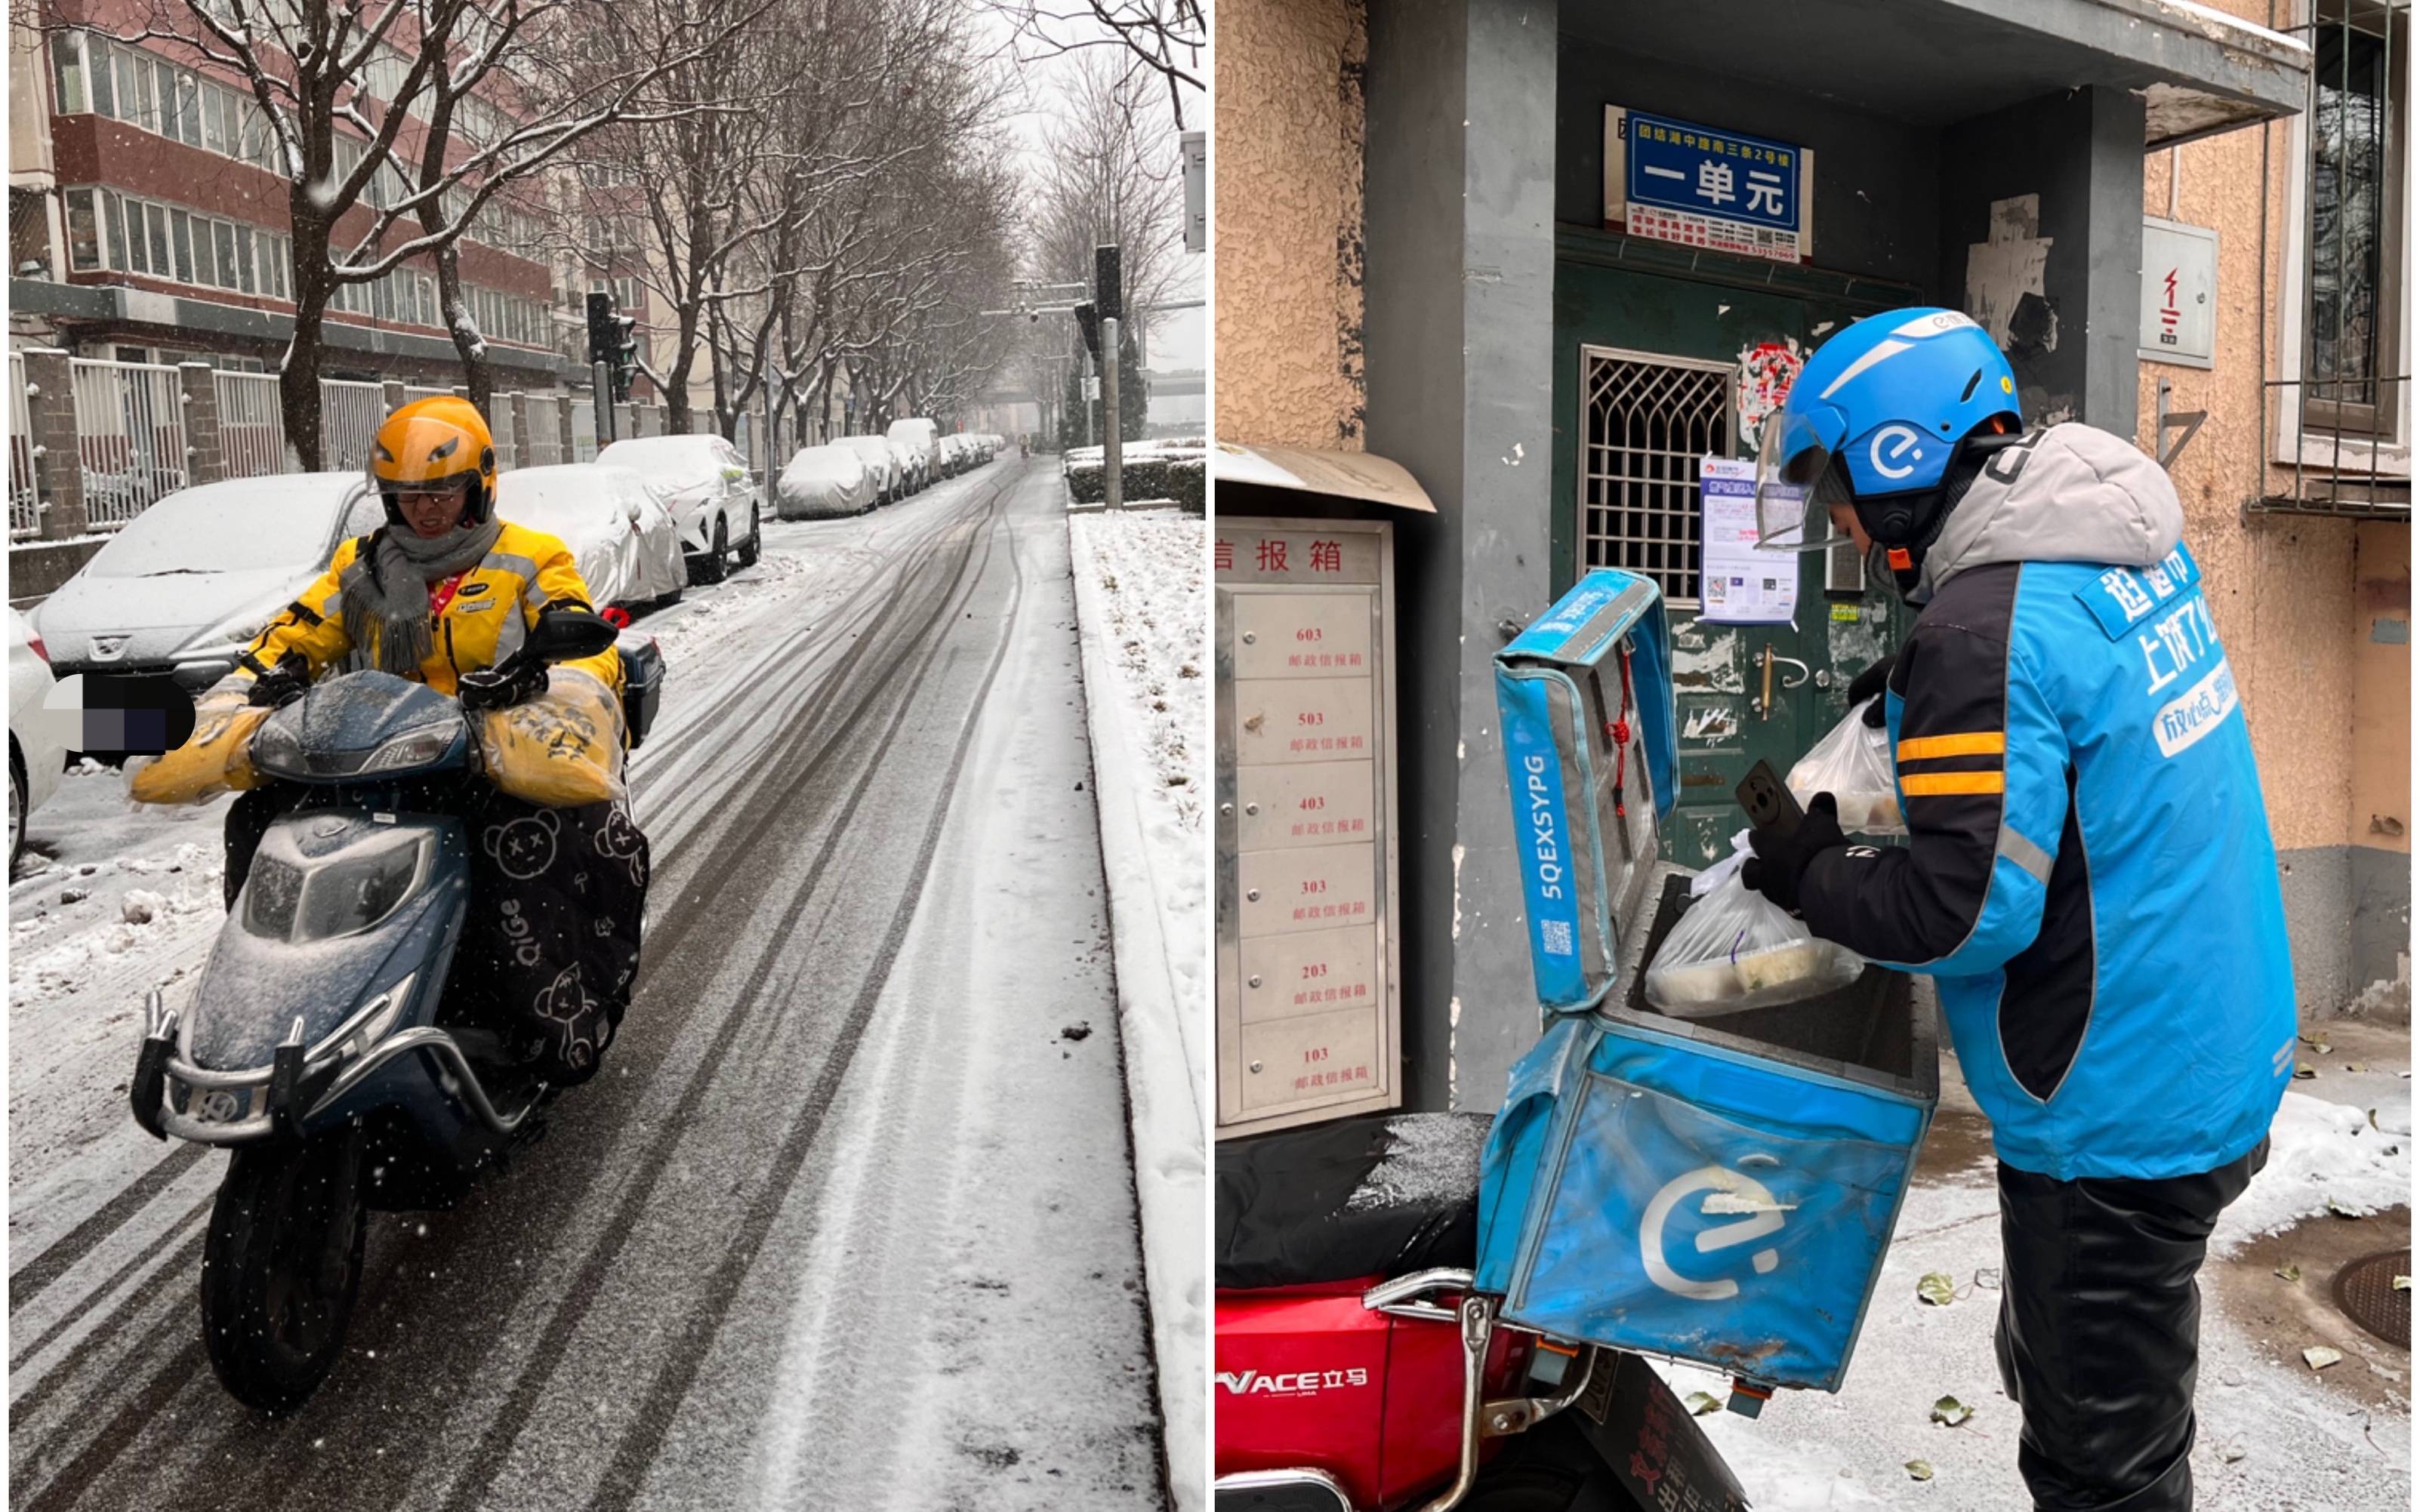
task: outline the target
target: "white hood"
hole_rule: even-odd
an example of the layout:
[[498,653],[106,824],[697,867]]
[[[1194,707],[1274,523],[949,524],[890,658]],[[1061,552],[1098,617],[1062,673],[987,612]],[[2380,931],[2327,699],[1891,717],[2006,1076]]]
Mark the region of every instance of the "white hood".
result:
[[[2131,442],[2092,426],[2071,423],[2055,425],[2024,447],[2000,453],[2003,459],[2019,459],[2012,481],[2004,482],[1988,467],[1960,501],[1928,552],[1913,601],[1923,604],[1960,572],[1993,563],[2012,562],[2072,562],[2135,566],[2155,564],[2182,541],[2183,509],[2166,474]],[[2002,473],[2010,470],[2005,460],[1995,465]]]

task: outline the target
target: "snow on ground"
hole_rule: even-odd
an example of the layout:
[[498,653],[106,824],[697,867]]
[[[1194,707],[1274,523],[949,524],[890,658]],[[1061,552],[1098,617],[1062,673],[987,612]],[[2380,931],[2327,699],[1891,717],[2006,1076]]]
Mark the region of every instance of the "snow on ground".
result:
[[1145,1254],[1171,1481],[1180,1507],[1198,1506],[1203,1450],[1203,1347],[1208,1316],[1202,1222],[1208,1057],[1203,939],[1206,754],[1197,745],[1207,721],[1203,522],[1194,516],[1101,514],[1068,517],[1104,860],[1109,889]]
[[[1989,1155],[1946,1177],[1919,1180],[1903,1210],[1841,1392],[1778,1392],[1757,1420],[1719,1411],[1699,1420],[1760,1512],[1869,1507],[1956,1507],[1962,1512],[2025,1512],[2030,1504],[2015,1468],[2021,1412],[2000,1391],[1993,1341],[2001,1263],[1996,1191]],[[2222,1219],[2211,1262],[2205,1267],[2198,1436],[2193,1456],[2200,1512],[2400,1512],[2411,1504],[2410,1437],[2407,1376],[2351,1353],[2321,1381],[2293,1356],[2315,1336],[2231,1315],[2215,1282],[2226,1253],[2301,1221],[2335,1225],[2328,1203],[2368,1214],[2409,1202],[2409,1136],[2381,1131],[2409,1128],[2410,1083],[2385,1079],[2400,1103],[2377,1107],[2381,1129],[2369,1127],[2366,1110],[2289,1092],[2273,1127],[2271,1164]],[[1727,1378],[1689,1365],[1659,1366],[1676,1393],[1728,1396]],[[1957,1299],[1945,1308],[1919,1302],[1916,1285],[1931,1271],[1952,1276]],[[1955,1396],[1975,1416],[1955,1429],[1930,1421],[1933,1403]],[[1904,1466],[1920,1458],[1934,1469],[1931,1481],[1916,1482]],[[2378,1244],[2397,1243],[2409,1231],[2380,1226]]]

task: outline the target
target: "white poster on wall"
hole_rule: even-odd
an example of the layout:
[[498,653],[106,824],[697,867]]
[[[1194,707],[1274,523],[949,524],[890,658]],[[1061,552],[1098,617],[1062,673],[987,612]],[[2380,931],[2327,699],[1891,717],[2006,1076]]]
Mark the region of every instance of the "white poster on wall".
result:
[[1700,460],[1701,527],[1701,622],[1735,624],[1788,623],[1793,620],[1799,572],[1798,553],[1758,548],[1755,497],[1756,463],[1708,456]]

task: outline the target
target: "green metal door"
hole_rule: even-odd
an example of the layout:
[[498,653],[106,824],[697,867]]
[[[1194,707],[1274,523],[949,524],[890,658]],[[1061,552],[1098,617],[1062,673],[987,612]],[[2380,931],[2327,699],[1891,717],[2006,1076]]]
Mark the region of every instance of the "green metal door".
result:
[[[1833,329],[1869,313],[1918,301],[1913,290],[1798,270],[1743,267],[1732,285],[1674,261],[1686,253],[1571,229],[1558,239],[1554,578],[1558,594],[1588,569],[1615,565],[1654,577],[1664,588],[1673,629],[1682,783],[1665,841],[1681,864],[1699,867],[1730,852],[1730,837],[1746,823],[1732,792],[1758,759],[1783,772],[1845,712],[1846,683],[1897,641],[1907,616],[1885,584],[1868,585],[1853,551],[1791,557],[1799,577],[1794,622],[1770,625],[1702,624],[1698,469],[1702,456],[1752,456],[1739,393],[1751,354],[1772,343],[1803,355]],[[1807,286],[1785,289],[1766,281],[1786,278]]]

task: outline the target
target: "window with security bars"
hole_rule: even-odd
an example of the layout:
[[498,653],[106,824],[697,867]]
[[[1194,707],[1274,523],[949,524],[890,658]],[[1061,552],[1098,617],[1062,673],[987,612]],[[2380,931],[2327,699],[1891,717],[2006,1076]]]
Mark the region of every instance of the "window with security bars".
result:
[[1652,577],[1672,607],[1696,607],[1700,594],[1700,517],[1698,484],[1701,457],[1733,455],[1732,369],[1730,364],[1582,347],[1578,540],[1581,571],[1611,566]]
[[2401,129],[2410,15],[2402,0],[2321,0],[2311,26],[2313,104],[2307,115],[2309,196],[2307,285],[2309,302],[2308,352],[2304,382],[2305,420],[2315,428],[2351,432],[2392,432],[2402,358],[2399,349],[2405,161]]

